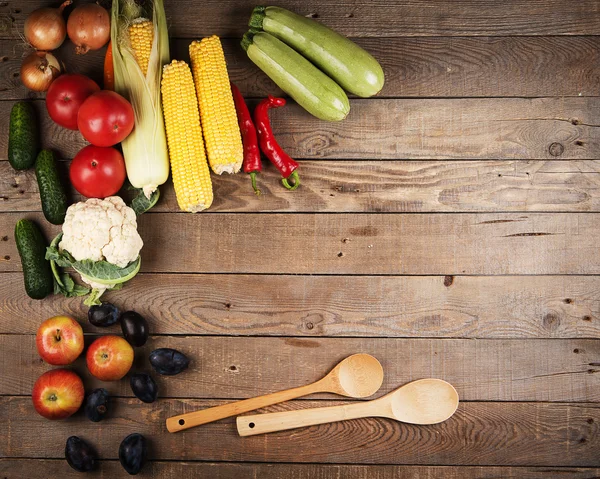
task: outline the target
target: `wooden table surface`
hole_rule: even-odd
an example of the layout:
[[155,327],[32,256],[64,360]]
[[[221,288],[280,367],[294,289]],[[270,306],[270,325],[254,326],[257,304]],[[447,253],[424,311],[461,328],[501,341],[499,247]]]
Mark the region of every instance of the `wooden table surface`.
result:
[[[262,198],[253,196],[247,175],[213,177],[216,199],[210,211],[195,215],[178,212],[171,184],[164,187],[160,205],[140,218],[139,229],[144,241],[142,272],[122,290],[106,296],[124,309],[136,309],[150,320],[152,337],[137,355],[136,369],[148,369],[146,355],[157,346],[173,346],[192,357],[191,369],[177,377],[159,377],[160,399],[149,406],[132,397],[127,381],[107,385],[115,398],[109,419],[94,425],[80,413],[65,421],[50,422],[35,414],[29,394],[36,378],[50,368],[37,355],[33,336],[42,320],[61,313],[79,317],[90,337],[102,331],[89,325],[81,299],[50,298],[37,302],[26,297],[12,229],[21,216],[38,220],[50,238],[59,230],[43,220],[34,172],[14,172],[6,160],[8,114],[15,99],[32,98],[41,117],[44,146],[55,149],[67,162],[85,143],[78,133],[59,128],[48,119],[42,95],[28,92],[20,83],[19,66],[25,49],[19,36],[26,15],[47,2],[40,0],[9,0],[0,3],[0,478],[80,478],[64,461],[64,443],[69,435],[78,435],[94,444],[103,460],[94,477],[126,477],[117,460],[119,441],[129,433],[141,432],[151,440],[151,460],[140,476],[159,478],[364,479],[581,478],[600,477],[600,5],[599,0],[409,0],[366,2],[322,0],[283,0],[278,4],[315,18],[353,38],[382,62],[387,82],[378,98],[351,100],[351,113],[343,123],[320,122],[294,105],[272,114],[274,129],[282,145],[301,162],[302,187],[293,193],[282,189],[271,166],[261,177]],[[381,361],[386,374],[381,394],[417,378],[438,377],[455,384],[462,401],[455,416],[441,425],[418,427],[381,419],[356,420],[249,438],[239,438],[232,418],[174,435],[166,432],[163,420],[171,415],[312,382],[345,356],[358,352],[370,352]],[[190,40],[215,33],[222,35],[231,77],[252,100],[280,90],[246,58],[238,43],[253,4],[250,0],[166,0],[174,58],[186,59]],[[70,43],[57,52],[70,69],[100,79],[104,50],[76,58]],[[270,408],[277,411],[343,403],[343,398],[321,395]],[[97,387],[81,358],[73,367],[84,375],[86,388]]]

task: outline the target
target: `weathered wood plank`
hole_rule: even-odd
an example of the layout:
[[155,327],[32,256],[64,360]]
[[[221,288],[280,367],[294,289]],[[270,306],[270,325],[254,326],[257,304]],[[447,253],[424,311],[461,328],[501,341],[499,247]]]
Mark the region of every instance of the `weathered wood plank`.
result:
[[[152,334],[266,335],[270,336],[401,337],[529,338],[600,338],[600,312],[597,299],[600,294],[600,276],[479,277],[462,276],[432,277],[417,276],[399,277],[281,276],[140,274],[119,291],[106,293],[106,298],[125,310],[134,309],[152,321]],[[86,321],[88,309],[80,298],[49,297],[42,301],[32,300],[25,294],[21,273],[0,274],[0,334],[34,334],[41,320],[61,313],[82,319],[85,332],[105,333],[102,328],[96,328]]]
[[[460,1],[449,3],[445,0],[385,1],[344,4],[332,0],[320,1],[283,0],[277,3],[302,15],[311,16],[342,33],[349,36],[438,36],[523,35],[596,35],[600,29],[600,11],[596,0],[583,0],[572,5],[561,0],[511,0],[498,3],[490,0]],[[202,11],[193,3],[166,2],[165,7],[172,37],[196,37],[214,34],[227,37],[240,37],[247,29],[248,18],[256,2],[249,0],[208,0],[202,3]],[[0,10],[3,15],[0,32],[1,37],[15,37],[22,29],[24,20],[30,12],[44,4],[37,0],[9,0]]]
[[[302,161],[302,189],[292,194],[280,185],[280,176],[276,169],[266,164],[258,180],[263,195],[257,197],[251,188],[248,175],[212,175],[215,200],[207,213],[222,212],[448,212],[503,211],[561,212],[574,211],[600,212],[600,161],[516,161],[500,160],[448,162],[404,161],[377,162],[373,161]],[[0,161],[0,212],[29,211],[41,211],[41,206],[34,170],[16,171],[5,161]],[[151,212],[180,212],[170,180],[161,190],[161,200]],[[71,188],[71,196],[75,202],[84,199]],[[67,163],[62,163],[63,177],[68,178]]]
[[[600,98],[557,98],[427,99],[360,99],[351,101],[352,109],[346,120],[337,123],[325,122],[316,119],[295,104],[272,113],[273,127],[282,146],[294,157],[301,159],[559,159],[594,159],[600,157],[600,130],[597,113],[600,109]],[[57,150],[63,158],[72,158],[86,143],[79,132],[60,128],[49,119],[43,101],[34,101],[42,123],[42,146]],[[7,131],[11,101],[1,101],[0,106],[0,131]],[[0,158],[6,158],[7,134],[0,136]]]
[[[137,476],[141,478],[170,479],[176,477],[180,479],[208,478],[213,479],[238,479],[243,478],[278,479],[366,479],[431,479],[435,478],[454,479],[548,479],[550,474],[556,474],[565,479],[589,479],[600,475],[600,468],[572,468],[522,467],[448,466],[405,466],[297,464],[227,463],[174,462],[149,461]],[[60,477],[66,479],[80,479],[81,474],[71,469],[63,459],[0,459],[0,467],[6,479],[46,479],[50,477]],[[101,460],[99,469],[90,473],[85,477],[104,477],[113,479],[129,477],[116,460]]]
[[[142,272],[153,272],[340,274],[496,275],[543,274],[600,274],[600,245],[597,240],[597,232],[600,227],[600,215],[591,213],[521,214],[325,214],[303,215],[268,214],[220,214],[202,215],[158,213],[139,217],[139,230],[144,242]],[[14,272],[22,269],[13,238],[14,224],[23,216],[37,220],[49,239],[58,233],[61,228],[47,224],[40,213],[5,213],[0,216],[0,238],[6,237],[7,241],[0,241],[0,272]]]
[[[112,404],[114,417],[94,425],[81,414],[67,420],[50,422],[35,413],[30,397],[1,397],[0,402],[0,420],[10,432],[5,441],[0,442],[0,455],[7,457],[64,458],[64,442],[69,435],[80,436],[95,445],[104,458],[116,459],[120,440],[133,431],[145,434],[152,442],[150,459],[225,461],[438,465],[471,465],[600,467],[599,444],[600,407],[596,404],[496,403],[463,402],[452,418],[441,424],[430,426],[416,426],[383,419],[361,419],[247,438],[240,438],[235,431],[233,418],[195,428],[179,434],[167,434],[163,421],[169,416],[224,403],[220,401],[178,400],[159,400],[152,404],[145,404],[136,399],[115,399]],[[328,401],[294,401],[265,409],[275,411],[339,404]],[[31,441],[33,430],[37,440]]]
[[[151,371],[146,357],[157,347],[173,347],[185,353],[192,361],[188,370],[179,376],[155,376],[162,397],[177,398],[246,398],[311,383],[323,376],[341,360],[349,355],[360,352],[372,354],[380,360],[385,372],[384,384],[376,396],[395,390],[401,384],[426,377],[438,377],[453,383],[463,400],[506,401],[587,402],[600,400],[600,340],[510,340],[331,338],[310,339],[288,338],[152,337],[144,347],[137,349],[135,369]],[[0,395],[29,395],[35,380],[50,367],[39,358],[35,345],[35,335],[0,335],[0,362],[4,365],[0,383]],[[106,383],[96,380],[86,371],[85,358],[81,356],[73,367],[84,379],[87,389],[106,387]],[[133,397],[127,380],[109,384],[112,395]],[[119,328],[111,328],[108,332],[116,333]],[[149,318],[152,326],[158,318]],[[86,341],[90,344],[94,337],[88,337]]]
[[[600,37],[558,37],[447,37],[413,38],[408,37],[356,39],[357,43],[375,56],[380,62],[386,74],[386,83],[379,97],[485,97],[598,96],[600,91]],[[223,44],[228,64],[230,77],[246,96],[261,97],[271,94],[282,94],[279,89],[251,63],[241,48],[237,39],[224,39]],[[3,61],[0,73],[0,100],[41,97],[45,95],[31,92],[23,86],[18,75],[25,48],[21,40],[9,40],[0,44],[0,57]],[[89,75],[101,85],[104,49],[88,53],[84,56],[75,55],[72,44],[66,43],[55,53],[71,71]],[[171,39],[171,58],[187,59],[190,39]]]

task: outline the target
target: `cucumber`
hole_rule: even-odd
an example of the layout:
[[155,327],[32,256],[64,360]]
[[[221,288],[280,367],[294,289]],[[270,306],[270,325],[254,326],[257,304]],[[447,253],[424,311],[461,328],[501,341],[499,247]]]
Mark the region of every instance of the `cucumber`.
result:
[[249,23],[252,28],[262,30],[273,35],[300,53],[332,78],[347,91],[361,97],[369,97],[378,93],[384,85],[384,74],[380,65],[374,57],[350,40],[327,27],[311,19],[303,17],[283,8],[257,6],[254,10]]
[[340,86],[289,46],[268,33],[249,31],[244,36],[241,43],[249,58],[262,70],[284,91],[291,96],[294,100],[311,114],[320,119],[330,121],[340,121],[346,117],[350,109],[348,98]]
[[37,122],[34,109],[31,103],[21,101],[14,104],[11,110],[9,125],[8,160],[12,167],[17,170],[21,170],[29,168],[34,164],[39,146],[37,127]]
[[40,230],[35,223],[26,219],[22,219],[15,225],[15,239],[20,256],[24,275],[24,282],[26,291],[29,296],[34,299],[42,299],[52,293],[54,288],[53,277],[49,261],[45,260],[46,248],[46,242]]
[[51,223],[56,225],[63,224],[68,204],[67,206],[67,198],[58,173],[56,161],[53,152],[49,150],[42,150],[38,155],[35,165],[35,169],[44,217]]

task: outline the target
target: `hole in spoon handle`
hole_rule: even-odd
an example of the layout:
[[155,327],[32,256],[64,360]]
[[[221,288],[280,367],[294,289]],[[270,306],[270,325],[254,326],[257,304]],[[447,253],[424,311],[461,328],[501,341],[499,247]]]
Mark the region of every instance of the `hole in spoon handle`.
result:
[[179,432],[188,429],[190,426],[186,420],[185,415],[180,415],[182,416],[178,416],[167,418],[166,423],[167,430],[172,433]]
[[[273,415],[278,413],[270,413],[272,414],[264,413],[266,414],[261,414],[245,416],[240,416],[236,418],[236,422],[238,433],[241,437],[248,436],[252,436],[281,430],[281,425]],[[283,429],[287,429],[285,426]]]
[[259,434],[257,427],[257,423],[259,426],[260,422],[253,416],[244,416],[236,418],[236,422],[237,428],[239,435],[243,437],[252,435]]

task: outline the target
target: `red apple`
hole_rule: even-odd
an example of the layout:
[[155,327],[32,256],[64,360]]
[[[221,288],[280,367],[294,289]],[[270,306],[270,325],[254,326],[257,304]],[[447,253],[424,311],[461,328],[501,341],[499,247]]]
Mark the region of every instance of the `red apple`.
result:
[[56,369],[47,372],[40,376],[34,385],[32,392],[32,396],[33,404],[37,412],[42,416],[49,419],[62,419],[70,416],[80,408],[84,398],[84,386],[82,381],[78,375],[72,371],[65,369]]
[[84,347],[84,337],[81,325],[73,318],[66,316],[57,316],[48,319],[41,324],[37,331],[36,342],[38,353],[43,360],[52,365],[66,365],[71,363],[76,360],[82,352]]
[[88,369],[92,375],[101,380],[106,381],[118,380],[125,376],[131,367],[134,359],[134,352],[132,346],[123,338],[118,336],[108,335],[97,339],[92,343],[88,349],[86,357]]

